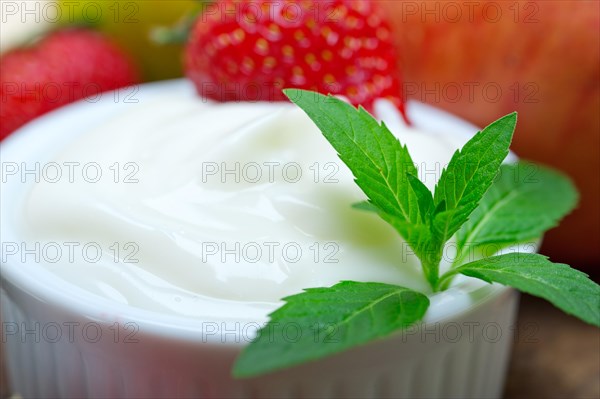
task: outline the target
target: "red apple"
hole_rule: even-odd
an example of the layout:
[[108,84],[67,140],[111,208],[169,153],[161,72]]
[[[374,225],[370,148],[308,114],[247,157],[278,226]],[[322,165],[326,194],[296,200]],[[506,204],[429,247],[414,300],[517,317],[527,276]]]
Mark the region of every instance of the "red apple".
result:
[[589,269],[600,261],[600,134],[600,2],[594,1],[509,1],[444,2],[438,1],[380,1],[394,22],[396,38],[403,57],[405,92],[408,97],[433,104],[482,126],[514,110],[519,111],[519,120],[513,148],[521,157],[554,166],[564,171],[574,179],[581,193],[580,207],[556,229],[547,234],[542,252],[551,256],[554,261],[565,261],[576,267]]

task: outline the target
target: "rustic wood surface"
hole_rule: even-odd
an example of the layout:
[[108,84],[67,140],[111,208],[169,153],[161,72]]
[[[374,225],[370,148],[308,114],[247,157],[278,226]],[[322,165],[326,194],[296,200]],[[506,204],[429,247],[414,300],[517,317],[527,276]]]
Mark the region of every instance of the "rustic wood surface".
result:
[[[509,368],[505,392],[505,399],[525,398],[529,399],[542,398],[546,399],[557,398],[591,398],[596,399],[600,398],[600,330],[563,313],[544,301],[528,296],[523,296],[521,301],[519,319],[515,335],[515,343]],[[3,376],[0,385],[1,398],[6,398],[10,396]]]
[[600,329],[593,327],[565,314],[545,301],[533,297],[522,295],[518,326],[519,333],[515,339],[505,390],[505,399],[530,398],[591,398],[596,399],[600,398]]

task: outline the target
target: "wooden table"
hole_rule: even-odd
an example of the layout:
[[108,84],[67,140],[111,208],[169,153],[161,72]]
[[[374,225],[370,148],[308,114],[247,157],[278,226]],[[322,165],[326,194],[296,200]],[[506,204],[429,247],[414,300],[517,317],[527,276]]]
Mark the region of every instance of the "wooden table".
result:
[[591,398],[600,399],[600,329],[593,327],[565,314],[545,301],[529,296],[522,295],[518,324],[518,329],[521,333],[516,338],[509,369],[505,393],[506,399],[523,398]]
[[[523,295],[521,301],[519,318],[515,336],[515,341],[505,391],[505,399],[525,398],[529,399],[542,398],[546,399],[557,398],[591,398],[596,399],[600,398],[600,330],[565,314],[543,300]],[[0,386],[1,398],[9,398],[4,378]]]

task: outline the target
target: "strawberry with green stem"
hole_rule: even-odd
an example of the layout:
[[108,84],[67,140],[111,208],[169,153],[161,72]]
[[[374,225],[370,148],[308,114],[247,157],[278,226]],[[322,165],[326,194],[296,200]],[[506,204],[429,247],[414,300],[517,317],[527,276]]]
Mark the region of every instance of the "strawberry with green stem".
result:
[[296,1],[287,0],[278,2],[244,0],[238,1],[225,0],[203,5],[203,11],[192,28],[185,53],[186,74],[194,83],[200,95],[219,101],[287,101],[281,89],[292,87],[346,96],[353,105],[360,104],[371,111],[375,99],[384,98],[392,101],[404,116],[404,109],[395,48],[392,42],[389,24],[376,3],[362,0]]

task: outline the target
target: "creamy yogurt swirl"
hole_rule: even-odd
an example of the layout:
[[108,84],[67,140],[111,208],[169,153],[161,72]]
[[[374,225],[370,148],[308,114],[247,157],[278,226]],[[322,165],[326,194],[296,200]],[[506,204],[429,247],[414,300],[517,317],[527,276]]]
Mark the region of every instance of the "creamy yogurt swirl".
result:
[[[295,105],[279,103],[214,103],[184,95],[173,94],[139,104],[80,135],[53,160],[60,165],[93,165],[86,180],[80,174],[54,182],[43,180],[33,186],[24,205],[24,236],[30,241],[73,245],[75,261],[64,260],[46,265],[54,273],[88,291],[135,307],[194,317],[264,318],[265,310],[285,297],[309,287],[328,286],[343,280],[389,282],[428,292],[418,261],[395,231],[375,215],[353,209],[350,205],[365,199],[350,173],[310,119]],[[440,171],[463,141],[450,135],[435,135],[405,127],[396,113],[382,101],[379,114],[403,144],[407,145],[426,185],[433,189]],[[88,243],[88,252],[80,250]]]

